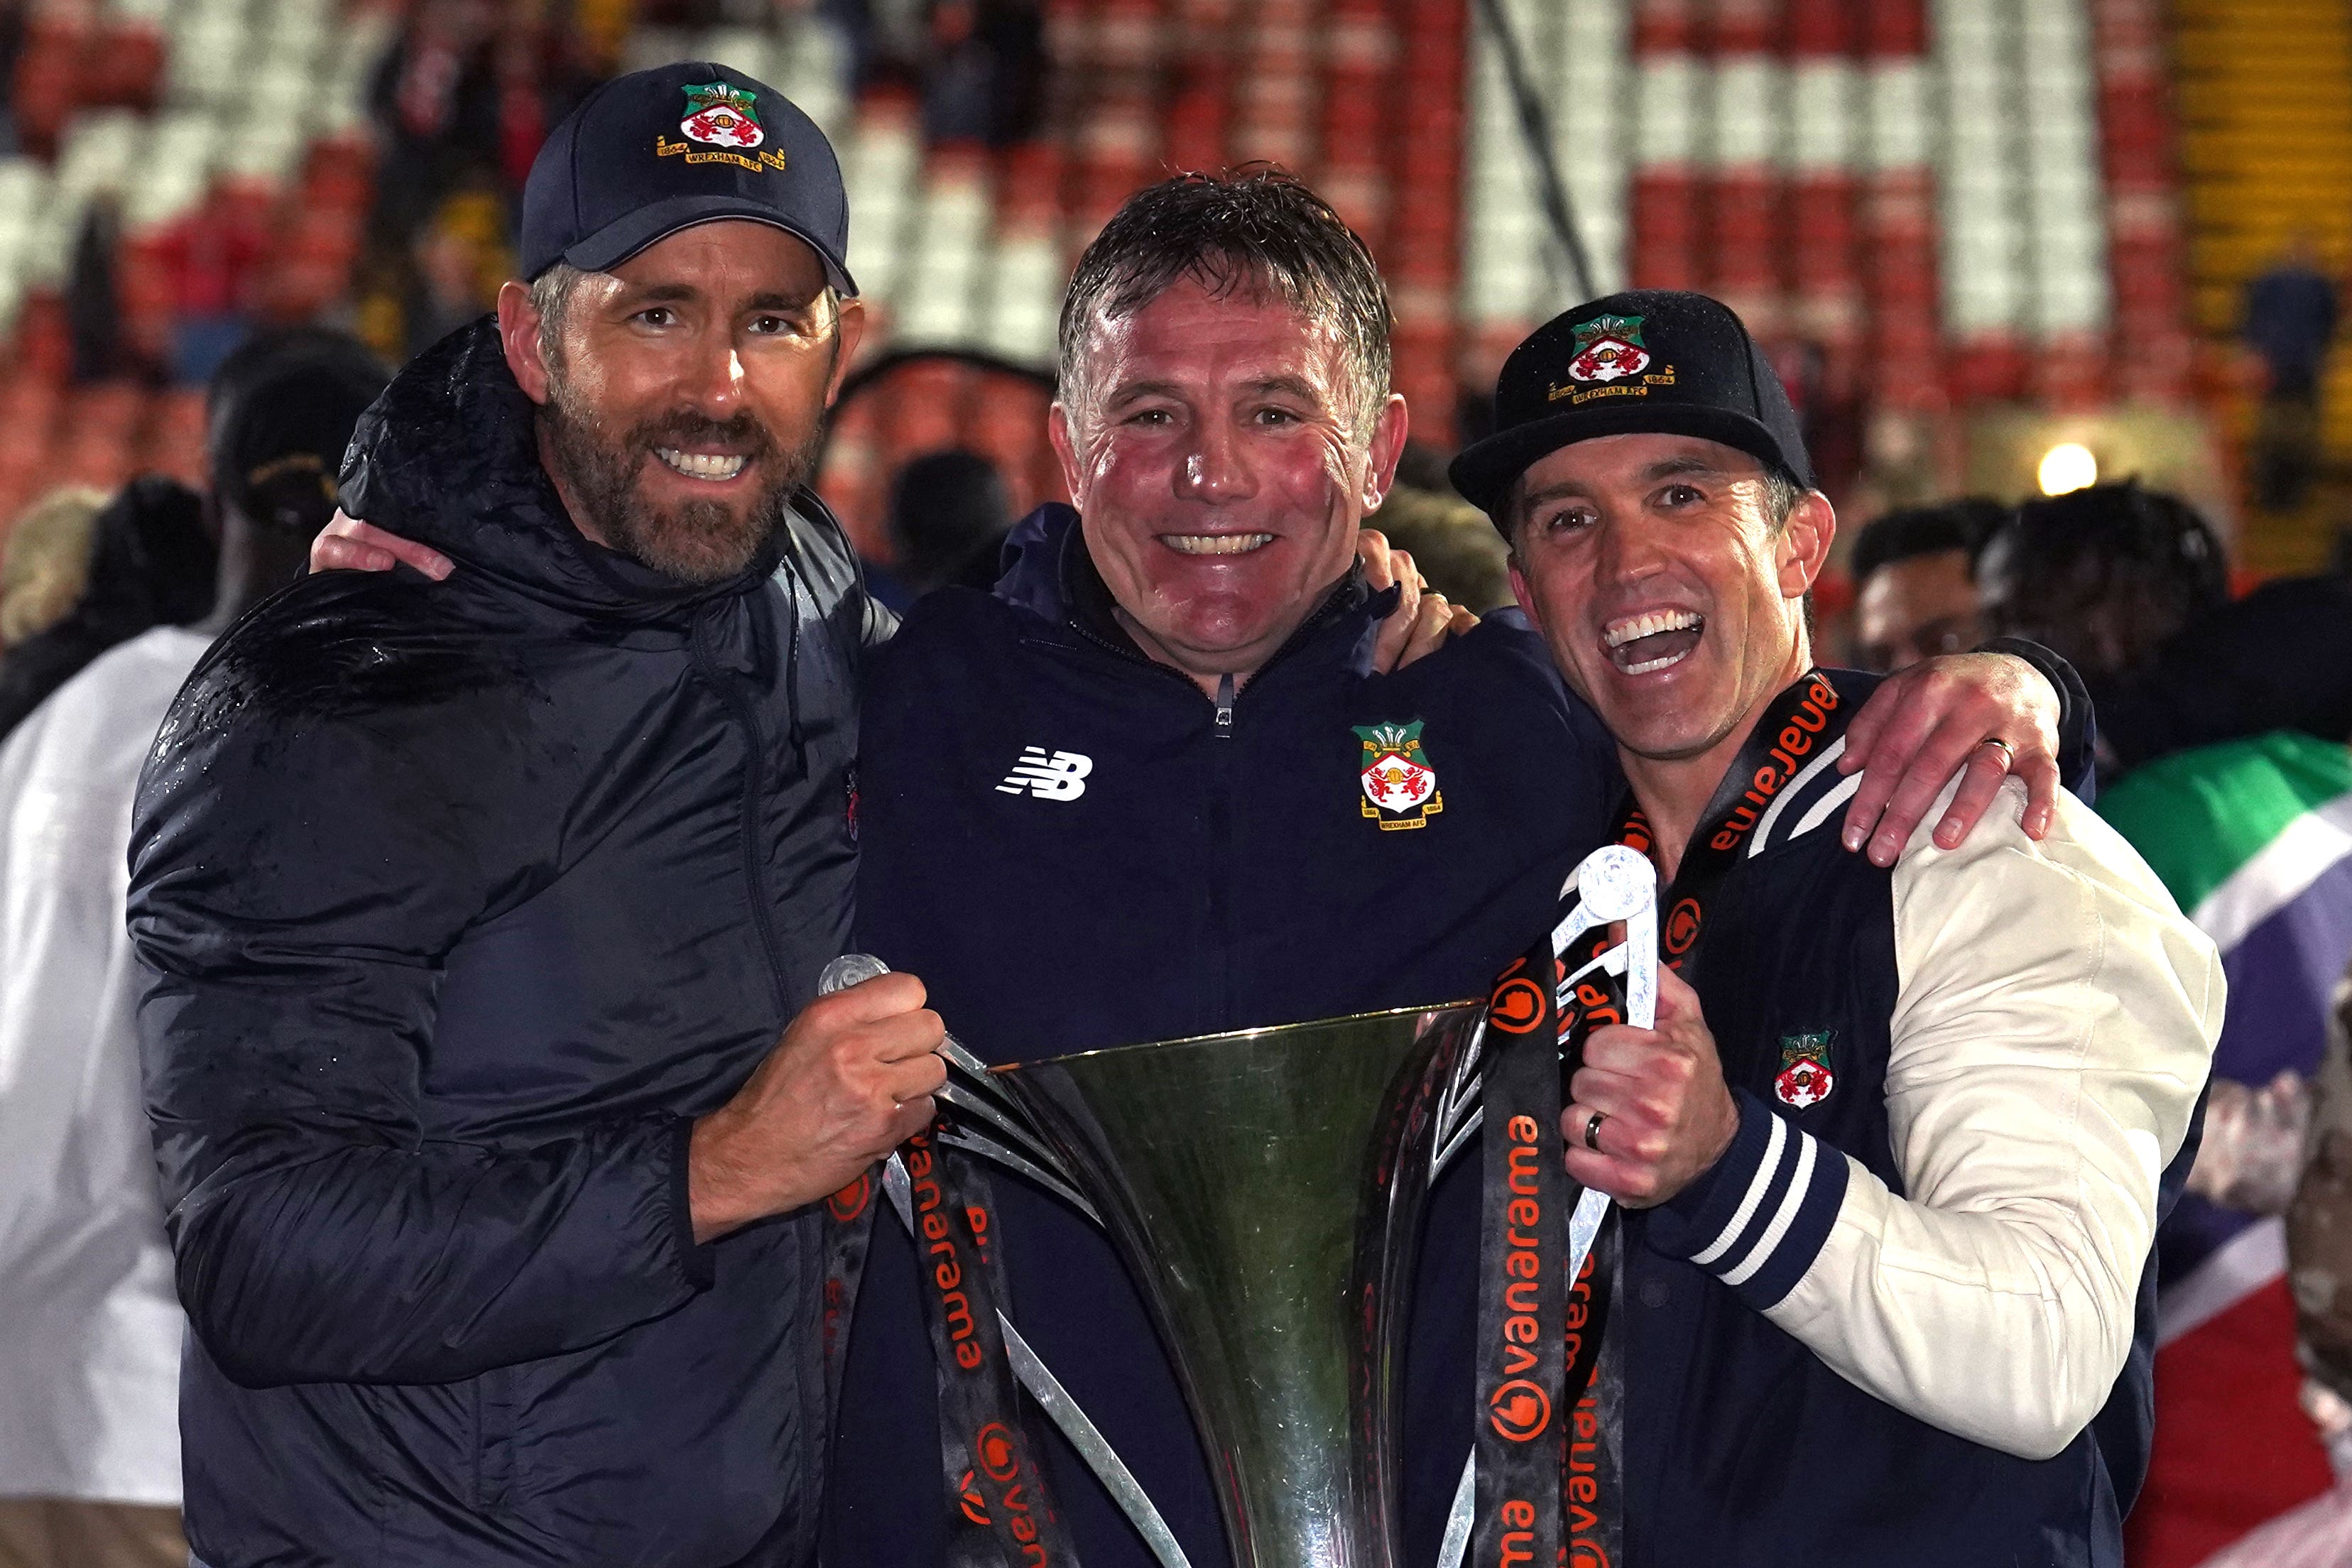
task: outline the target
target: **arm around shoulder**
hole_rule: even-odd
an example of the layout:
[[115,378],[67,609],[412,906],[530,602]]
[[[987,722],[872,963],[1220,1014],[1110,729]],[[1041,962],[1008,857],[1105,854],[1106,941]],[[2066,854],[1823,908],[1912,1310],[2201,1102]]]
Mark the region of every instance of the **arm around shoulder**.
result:
[[1971,839],[1947,852],[1918,832],[1895,871],[1894,910],[1900,985],[1885,1085],[1891,1145],[1906,1190],[1901,1197],[1863,1166],[1827,1146],[1806,1151],[1843,1167],[1835,1212],[1801,1273],[1766,1314],[1852,1382],[1928,1424],[2026,1458],[2049,1458],[2068,1445],[2105,1403],[2132,1348],[2137,1291],[2153,1244],[2159,1177],[2184,1141],[2221,1025],[2224,984],[2217,953],[2122,839],[2072,797],[2063,795],[2052,834],[2037,845],[2016,826],[2023,789],[2012,781]]

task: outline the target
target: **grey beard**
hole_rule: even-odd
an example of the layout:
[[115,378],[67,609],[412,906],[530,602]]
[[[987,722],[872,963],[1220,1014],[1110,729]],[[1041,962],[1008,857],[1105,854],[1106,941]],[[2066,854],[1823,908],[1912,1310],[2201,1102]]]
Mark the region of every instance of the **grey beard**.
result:
[[[616,550],[663,575],[699,586],[722,582],[743,572],[788,522],[792,494],[814,473],[825,429],[820,418],[780,464],[772,435],[747,412],[723,423],[685,410],[649,421],[616,437],[593,411],[577,406],[569,385],[557,377],[539,412],[551,463],[586,525]],[[688,444],[702,438],[752,445],[748,458],[773,476],[741,513],[719,501],[689,502],[664,510],[649,503],[639,494],[635,481],[645,464],[657,461],[656,446]]]

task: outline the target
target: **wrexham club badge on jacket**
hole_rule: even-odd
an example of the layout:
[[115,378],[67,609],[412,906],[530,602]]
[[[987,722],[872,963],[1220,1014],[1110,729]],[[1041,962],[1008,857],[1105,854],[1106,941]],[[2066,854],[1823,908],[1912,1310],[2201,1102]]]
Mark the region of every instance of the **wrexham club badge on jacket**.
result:
[[1835,1079],[1831,1062],[1833,1031],[1786,1035],[1781,1040],[1781,1067],[1774,1080],[1775,1096],[1783,1103],[1800,1110],[1826,1100],[1834,1089]]
[[1421,736],[1424,722],[1417,719],[1404,723],[1386,722],[1352,728],[1361,745],[1360,784],[1363,796],[1359,807],[1364,816],[1375,819],[1382,831],[1419,829],[1444,808],[1435,771],[1423,752]]

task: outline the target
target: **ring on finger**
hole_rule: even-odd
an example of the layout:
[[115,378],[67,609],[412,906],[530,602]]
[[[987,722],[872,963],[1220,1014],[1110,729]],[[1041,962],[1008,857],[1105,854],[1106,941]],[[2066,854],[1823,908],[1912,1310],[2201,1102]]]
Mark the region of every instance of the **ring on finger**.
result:
[[1598,1140],[1600,1130],[1608,1113],[1594,1110],[1589,1116],[1583,1130],[1582,1140],[1587,1148],[1597,1152],[1601,1149]]
[[1987,738],[1979,742],[1980,746],[1991,746],[1999,748],[2003,755],[2005,772],[2014,771],[2016,759],[2014,750],[2011,743],[1998,736]]

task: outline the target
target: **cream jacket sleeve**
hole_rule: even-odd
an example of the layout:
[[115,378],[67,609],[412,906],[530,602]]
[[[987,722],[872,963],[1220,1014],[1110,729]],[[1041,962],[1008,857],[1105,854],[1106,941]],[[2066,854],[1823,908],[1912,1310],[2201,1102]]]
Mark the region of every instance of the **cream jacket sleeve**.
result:
[[[2024,786],[2013,780],[1963,846],[1946,852],[1929,837],[1943,806],[1927,814],[1893,872],[1893,913],[1899,985],[1885,1083],[1891,1151],[1906,1189],[1902,1197],[1860,1164],[1773,1114],[1753,1191],[1784,1191],[1791,1223],[1769,1229],[1756,1247],[1817,1247],[1810,1261],[1755,1256],[1693,1261],[1754,1276],[1802,1267],[1792,1288],[1759,1310],[1853,1384],[1930,1425],[2024,1458],[2044,1458],[2066,1447],[2105,1404],[2131,1348],[2137,1294],[2154,1237],[2158,1175],[2182,1145],[2221,1021],[2224,988],[2219,956],[2132,848],[2088,808],[2063,794],[2051,834],[2037,845],[2019,826]],[[1809,1194],[1834,1198],[1834,1214],[1801,1224]]]

